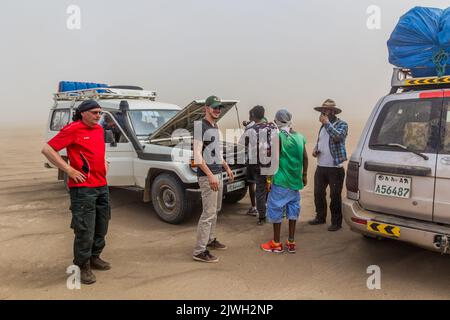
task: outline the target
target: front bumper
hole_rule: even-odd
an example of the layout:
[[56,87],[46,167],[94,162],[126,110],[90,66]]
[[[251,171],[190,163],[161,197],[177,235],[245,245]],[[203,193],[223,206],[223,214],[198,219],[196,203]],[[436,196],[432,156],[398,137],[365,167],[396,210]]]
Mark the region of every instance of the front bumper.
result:
[[[431,222],[421,221],[413,219],[402,218],[376,212],[366,210],[361,207],[357,201],[349,199],[343,199],[343,213],[345,222],[348,224],[352,231],[374,237],[389,238],[410,243],[423,248],[443,253],[450,253],[450,226],[446,226],[435,224]],[[401,231],[399,237],[391,236],[368,230],[367,225],[364,221],[369,222],[373,221],[382,224],[387,224],[393,226],[399,227]]]
[[[247,171],[246,167],[242,167],[238,168],[233,168],[232,170],[234,177],[234,181],[230,183],[227,173],[225,172],[222,173],[222,176],[224,188],[224,194],[228,194],[227,187],[228,185],[240,182],[242,182],[243,187],[244,189],[247,185]],[[198,183],[194,188],[189,188],[185,191],[192,193],[200,193],[201,191],[198,185]],[[230,192],[237,191],[238,190],[234,190]],[[243,188],[238,189],[239,190]]]

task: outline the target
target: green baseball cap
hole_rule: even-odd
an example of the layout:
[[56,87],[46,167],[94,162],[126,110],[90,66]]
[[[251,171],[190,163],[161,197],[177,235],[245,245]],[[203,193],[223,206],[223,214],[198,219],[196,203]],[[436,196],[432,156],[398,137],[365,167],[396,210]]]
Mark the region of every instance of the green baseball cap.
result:
[[220,99],[216,96],[210,96],[206,99],[205,104],[205,105],[210,107],[212,108],[216,108],[222,106],[222,103]]

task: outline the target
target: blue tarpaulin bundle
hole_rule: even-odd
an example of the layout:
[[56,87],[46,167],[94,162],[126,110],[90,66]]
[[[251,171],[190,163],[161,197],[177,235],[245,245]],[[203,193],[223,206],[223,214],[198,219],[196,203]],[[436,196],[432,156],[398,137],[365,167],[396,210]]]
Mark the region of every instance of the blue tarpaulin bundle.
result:
[[[62,92],[78,90],[90,89],[100,87],[106,88],[109,85],[105,84],[86,82],[82,82],[64,81],[60,81],[58,87],[58,92]],[[102,90],[98,90],[99,93]]]
[[450,7],[445,10],[435,8],[415,7],[401,17],[390,38],[387,43],[389,52],[389,62],[398,67],[407,68],[411,69],[413,76],[418,77],[430,76],[450,74]]

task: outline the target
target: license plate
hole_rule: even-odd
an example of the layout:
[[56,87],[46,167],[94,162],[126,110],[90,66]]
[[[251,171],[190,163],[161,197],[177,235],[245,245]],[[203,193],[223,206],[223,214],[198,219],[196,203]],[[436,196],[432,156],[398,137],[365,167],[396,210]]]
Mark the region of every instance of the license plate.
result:
[[238,190],[245,187],[245,181],[237,181],[239,182],[232,183],[227,185],[227,192],[231,192],[237,190]]
[[376,174],[375,183],[375,188],[374,192],[380,195],[393,197],[404,198],[411,198],[411,184],[412,178],[408,177],[400,176],[395,176],[380,174]]
[[377,222],[369,221],[367,224],[367,230],[373,232],[381,234],[399,238],[400,236],[400,228],[396,226]]

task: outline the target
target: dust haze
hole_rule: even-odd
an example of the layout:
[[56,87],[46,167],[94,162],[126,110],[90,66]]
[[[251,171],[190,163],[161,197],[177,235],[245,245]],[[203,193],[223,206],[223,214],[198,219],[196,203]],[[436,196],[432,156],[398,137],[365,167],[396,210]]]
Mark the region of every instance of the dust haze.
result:
[[[60,80],[101,82],[111,84],[133,84],[157,91],[159,100],[184,106],[193,100],[214,94],[225,99],[238,99],[241,120],[248,117],[248,109],[257,104],[265,105],[270,119],[281,106],[292,111],[295,125],[300,129],[318,118],[312,108],[328,98],[333,98],[344,111],[342,115],[351,125],[365,121],[378,99],[388,92],[392,66],[388,64],[386,42],[400,16],[415,5],[443,7],[443,1],[389,1],[385,0],[359,1],[349,0],[293,1],[252,0],[244,1],[203,0],[175,1],[113,1],[99,0],[43,1],[35,2],[22,0],[3,2],[0,17],[1,36],[0,83],[4,113],[0,120],[1,127],[14,127],[31,126],[44,129],[52,97]],[[371,14],[366,11],[372,4],[380,8],[380,29],[369,30],[366,23]],[[71,15],[66,11],[71,4],[80,8],[80,29],[70,30],[66,24]],[[233,126],[237,121],[228,117],[223,122],[226,127]]]

